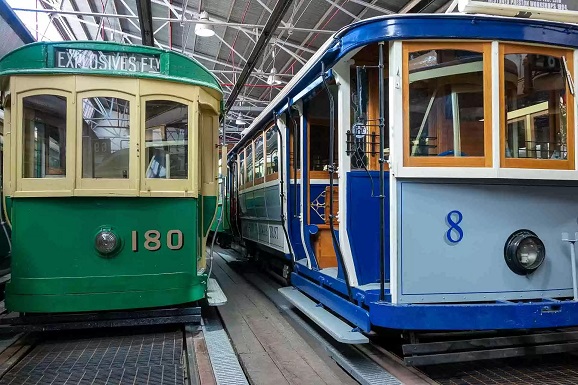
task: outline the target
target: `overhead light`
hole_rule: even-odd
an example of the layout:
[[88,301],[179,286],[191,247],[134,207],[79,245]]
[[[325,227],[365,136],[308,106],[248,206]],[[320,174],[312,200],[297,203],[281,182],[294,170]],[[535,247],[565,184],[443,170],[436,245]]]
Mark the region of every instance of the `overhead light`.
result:
[[245,125],[246,123],[245,121],[241,119],[241,115],[239,112],[239,114],[236,120],[235,119],[235,124],[238,125]]
[[267,84],[272,85],[277,85],[281,84],[281,82],[277,74],[276,69],[274,66],[271,70],[270,74],[267,78]]
[[[195,34],[199,36],[206,37],[210,37],[214,35],[215,34],[213,26],[214,25],[202,23],[197,23],[195,26]],[[209,19],[208,15],[206,11],[204,11],[200,13],[199,18],[200,21],[209,21]]]

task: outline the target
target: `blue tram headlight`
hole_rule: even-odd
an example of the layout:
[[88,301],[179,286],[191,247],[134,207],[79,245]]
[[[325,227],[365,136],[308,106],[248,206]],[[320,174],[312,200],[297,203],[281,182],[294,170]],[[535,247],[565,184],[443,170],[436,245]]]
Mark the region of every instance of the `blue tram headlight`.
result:
[[509,237],[505,245],[504,252],[504,257],[509,268],[515,273],[521,275],[528,275],[535,271],[544,261],[546,254],[545,246],[535,233],[529,230],[518,230]]
[[95,248],[101,255],[105,256],[109,256],[119,249],[120,244],[120,240],[118,236],[114,232],[109,229],[102,229],[95,235]]

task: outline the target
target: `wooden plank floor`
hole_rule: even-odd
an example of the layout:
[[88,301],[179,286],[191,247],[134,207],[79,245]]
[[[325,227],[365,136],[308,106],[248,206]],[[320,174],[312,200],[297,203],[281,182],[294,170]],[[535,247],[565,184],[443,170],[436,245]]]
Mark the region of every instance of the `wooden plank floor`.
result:
[[228,333],[239,356],[240,361],[251,383],[256,385],[267,384],[279,385],[292,384],[356,384],[354,380],[346,374],[334,362],[327,362],[316,354],[308,343],[281,314],[274,304],[228,265],[226,261],[216,251],[214,262],[213,273],[228,298],[227,304],[218,308]]

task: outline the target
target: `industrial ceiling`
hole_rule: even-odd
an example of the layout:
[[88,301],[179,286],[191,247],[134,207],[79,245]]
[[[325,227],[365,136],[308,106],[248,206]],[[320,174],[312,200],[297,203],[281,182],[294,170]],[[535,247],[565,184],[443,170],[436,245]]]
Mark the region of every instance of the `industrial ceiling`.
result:
[[[239,134],[264,108],[313,54],[335,31],[348,24],[378,15],[402,13],[429,13],[444,12],[455,7],[457,0],[84,0],[30,0],[26,1],[9,1],[17,15],[43,14],[49,16],[49,23],[54,26],[63,40],[102,40],[126,43],[151,45],[180,52],[198,60],[216,75],[224,89],[227,109],[227,141],[238,141]],[[40,30],[37,23],[31,34],[42,40],[48,28]]]

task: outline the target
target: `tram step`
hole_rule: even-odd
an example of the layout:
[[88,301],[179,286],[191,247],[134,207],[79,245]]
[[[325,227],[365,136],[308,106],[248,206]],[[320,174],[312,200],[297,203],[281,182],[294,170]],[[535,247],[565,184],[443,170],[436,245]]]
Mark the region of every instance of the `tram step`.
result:
[[337,341],[348,344],[361,344],[369,342],[368,338],[361,333],[354,330],[354,327],[344,322],[320,306],[308,297],[293,287],[283,287],[278,290],[285,298],[305,314]]
[[226,304],[227,298],[221,288],[217,281],[213,278],[209,278],[207,286],[207,299],[209,306],[220,306]]

